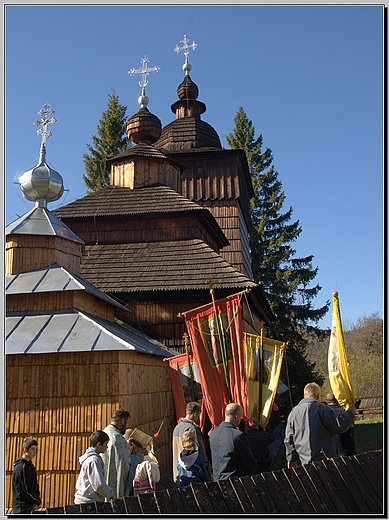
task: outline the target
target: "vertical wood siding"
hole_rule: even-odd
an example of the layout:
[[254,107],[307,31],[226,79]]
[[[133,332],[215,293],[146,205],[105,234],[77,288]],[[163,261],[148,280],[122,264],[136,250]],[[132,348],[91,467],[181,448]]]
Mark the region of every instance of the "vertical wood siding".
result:
[[92,352],[16,355],[6,355],[6,507],[10,508],[12,503],[11,490],[12,462],[22,455],[22,444],[25,438],[32,437],[38,440],[38,453],[33,462],[36,468],[44,507],[56,507],[60,505],[73,503],[75,484],[80,468],[78,460],[88,446],[90,434],[97,429],[102,429],[109,424],[112,413],[118,408],[127,408],[131,414],[132,424],[152,436],[163,423],[159,437],[154,442],[155,452],[160,464],[161,474],[171,466],[171,441],[175,420],[174,406],[169,374],[168,363],[156,356],[142,355],[134,351],[101,352]]

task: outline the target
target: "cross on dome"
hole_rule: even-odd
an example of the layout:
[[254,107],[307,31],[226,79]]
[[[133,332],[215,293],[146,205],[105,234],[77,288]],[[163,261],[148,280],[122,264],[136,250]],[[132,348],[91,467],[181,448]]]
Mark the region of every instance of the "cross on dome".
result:
[[145,55],[141,60],[141,68],[135,69],[134,67],[127,72],[132,76],[136,74],[141,74],[141,79],[138,83],[142,90],[142,95],[137,99],[141,107],[147,106],[149,100],[145,94],[145,87],[148,83],[147,79],[147,75],[151,72],[158,72],[161,68],[157,66],[152,67],[148,67],[147,64],[150,60]]
[[32,124],[37,127],[40,126],[42,127],[37,130],[37,134],[42,136],[42,144],[46,144],[46,138],[52,135],[51,131],[47,131],[47,124],[54,124],[57,120],[53,117],[49,119],[49,117],[55,112],[51,108],[50,104],[46,102],[42,107],[38,114],[42,118],[39,120],[37,120]]
[[181,47],[177,44],[174,50],[177,54],[182,50],[184,51],[185,59],[185,63],[182,67],[186,74],[188,74],[191,69],[191,65],[188,62],[189,49],[195,50],[198,44],[196,44],[193,40],[192,44],[188,45],[189,39],[184,34],[184,39],[179,42],[184,44]]

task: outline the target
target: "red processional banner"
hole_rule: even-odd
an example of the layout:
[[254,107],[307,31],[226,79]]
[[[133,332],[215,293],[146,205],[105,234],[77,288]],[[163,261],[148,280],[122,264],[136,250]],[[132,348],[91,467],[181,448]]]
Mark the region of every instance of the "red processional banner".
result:
[[224,410],[226,405],[231,402],[239,404],[244,410],[244,419],[248,418],[246,413],[247,385],[246,365],[243,333],[242,310],[240,299],[240,294],[236,294],[182,314],[185,318],[191,346],[191,353],[201,384],[203,403],[213,427],[218,426],[224,419]]
[[[203,398],[202,387],[198,370],[192,354],[180,354],[169,359],[169,365],[171,382],[176,414],[177,424],[186,414],[186,404],[190,402],[198,402],[203,407]],[[202,429],[204,420],[204,415],[202,412],[199,425]]]

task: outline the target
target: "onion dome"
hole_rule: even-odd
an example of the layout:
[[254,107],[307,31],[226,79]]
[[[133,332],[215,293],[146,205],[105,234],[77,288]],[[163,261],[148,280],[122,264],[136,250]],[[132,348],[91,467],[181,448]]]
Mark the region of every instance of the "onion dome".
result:
[[129,75],[141,74],[141,79],[138,83],[141,88],[141,94],[138,99],[138,102],[141,108],[137,113],[130,117],[127,123],[126,131],[129,140],[137,144],[142,143],[151,144],[157,141],[162,131],[162,124],[158,117],[152,114],[147,108],[149,100],[145,93],[145,88],[148,83],[147,78],[150,72],[157,72],[161,69],[158,66],[148,67],[149,59],[145,55],[141,60],[141,67],[138,69],[133,68],[128,71]]
[[35,202],[35,206],[46,207],[47,203],[57,200],[62,196],[64,189],[62,176],[46,163],[46,138],[52,135],[47,129],[47,124],[54,124],[56,121],[55,117],[49,118],[54,112],[47,102],[37,114],[42,116],[40,120],[36,120],[33,125],[42,127],[37,130],[37,134],[42,136],[42,140],[39,160],[37,165],[31,169],[23,173],[19,178],[18,182],[24,197],[28,200]]
[[140,110],[128,120],[126,128],[128,139],[136,144],[141,143],[152,144],[158,140],[161,134],[162,126],[160,119],[149,111],[146,106],[141,106]]
[[196,100],[199,94],[199,90],[197,85],[191,79],[189,74],[187,74],[184,79],[182,83],[177,87],[177,92],[179,99],[184,100]]
[[24,197],[28,200],[35,202],[38,206],[46,207],[47,202],[52,202],[59,199],[62,196],[64,189],[62,176],[46,163],[46,147],[44,143],[42,143],[40,151],[40,156],[38,164],[31,169],[23,173],[19,178],[19,184]]

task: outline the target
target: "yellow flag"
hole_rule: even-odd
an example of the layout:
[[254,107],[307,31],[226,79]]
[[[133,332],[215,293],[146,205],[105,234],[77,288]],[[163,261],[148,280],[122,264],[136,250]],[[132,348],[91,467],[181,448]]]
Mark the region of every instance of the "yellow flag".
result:
[[269,421],[278,384],[285,346],[283,342],[247,333],[244,333],[244,341],[246,352],[247,386],[247,403],[246,407],[248,415],[257,417],[262,427],[265,429]]
[[354,406],[355,402],[354,394],[349,374],[342,329],[339,304],[338,295],[337,291],[332,293],[333,299],[332,324],[328,355],[328,367],[330,384],[333,394],[344,409],[347,405]]

